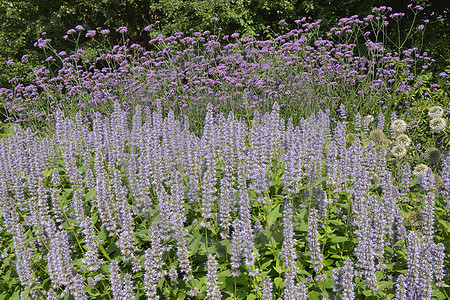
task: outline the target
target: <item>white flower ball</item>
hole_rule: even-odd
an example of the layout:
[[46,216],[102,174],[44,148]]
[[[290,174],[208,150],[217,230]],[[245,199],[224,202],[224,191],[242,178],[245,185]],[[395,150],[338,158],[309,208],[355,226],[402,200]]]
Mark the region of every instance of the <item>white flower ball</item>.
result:
[[400,119],[395,119],[391,124],[391,128],[394,133],[397,134],[403,133],[406,130],[407,126],[406,122]]
[[416,166],[413,171],[413,175],[418,177],[422,176],[426,174],[429,168],[427,165],[423,164],[420,164]]
[[435,118],[439,118],[443,116],[444,112],[443,108],[439,106],[434,106],[429,109],[428,116],[433,119]]
[[397,145],[401,145],[405,147],[409,147],[411,144],[411,140],[408,135],[404,134],[401,134],[396,137],[396,143]]
[[446,127],[446,120],[440,117],[436,117],[438,118],[432,118],[434,119],[430,120],[430,128],[434,131],[443,131]]
[[394,157],[398,159],[403,158],[407,153],[407,151],[404,145],[398,144],[399,145],[395,145],[391,150],[391,153]]

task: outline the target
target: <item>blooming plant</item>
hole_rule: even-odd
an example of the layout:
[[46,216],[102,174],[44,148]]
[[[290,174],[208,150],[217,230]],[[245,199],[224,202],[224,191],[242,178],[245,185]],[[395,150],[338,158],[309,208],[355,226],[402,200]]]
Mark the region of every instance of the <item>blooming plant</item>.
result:
[[[403,15],[383,6],[364,18],[346,17],[328,32],[320,36],[320,21],[295,20],[296,28],[267,41],[237,33],[222,37],[219,30],[154,36],[147,45],[131,44],[127,28],[87,30],[79,24],[62,38],[76,42],[73,54],[53,49],[46,32],[35,44],[49,55],[41,67],[33,71],[33,83],[25,85],[20,78],[13,78],[14,89],[0,89],[0,110],[6,119],[0,126],[0,299],[305,299],[449,299],[450,237],[450,168],[448,118],[444,89],[422,81],[431,58],[416,47],[404,50],[402,46],[414,33],[423,34],[425,24],[412,24],[409,32],[395,43],[388,41],[385,30],[389,22],[398,22]],[[121,45],[108,45],[108,34],[119,34],[123,39]],[[85,37],[95,48],[79,49],[78,42]],[[448,84],[446,74],[440,75],[442,87]],[[415,16],[423,8],[410,6]],[[281,20],[280,26],[289,27],[287,21]]]
[[80,114],[73,120],[56,111],[56,134],[41,138],[15,124],[14,133],[0,140],[0,205],[1,297],[11,299],[61,299],[69,296],[78,299],[270,299],[277,296],[292,299],[334,299],[398,298],[448,299],[446,269],[449,265],[448,242],[449,223],[445,208],[450,202],[450,158],[446,159],[440,172],[442,184],[438,187],[430,168],[421,164],[412,171],[408,163],[403,164],[401,177],[394,177],[386,160],[387,152],[376,150],[373,143],[356,137],[351,145],[346,144],[346,123],[340,121],[332,131],[329,111],[312,115],[295,128],[291,121],[284,123],[277,104],[269,114],[256,112],[253,124],[235,118],[232,111],[227,117],[220,115],[216,118],[212,106],[208,107],[204,130],[200,138],[190,131],[187,122],[179,122],[171,111],[164,117],[161,109],[154,111],[137,105],[130,124],[123,108],[117,102],[112,117],[93,116],[92,128],[82,120]]
[[[273,102],[279,102],[284,116],[293,117],[295,122],[302,117],[307,117],[325,106],[330,108],[333,118],[344,115],[344,110],[351,118],[358,113],[388,113],[393,106],[409,114],[415,109],[412,95],[422,96],[412,84],[419,75],[417,69],[433,60],[418,48],[402,49],[401,45],[412,39],[415,32],[420,36],[423,32],[414,30],[414,21],[409,32],[401,39],[389,44],[385,27],[391,22],[396,23],[401,19],[387,7],[373,9],[373,13],[361,19],[357,16],[341,19],[337,25],[328,32],[320,33],[320,21],[308,22],[304,19],[294,21],[296,28],[271,40],[258,40],[256,36],[242,37],[237,33],[230,36],[221,36],[220,30],[188,33],[177,32],[170,36],[159,35],[149,41],[149,45],[131,44],[127,38],[128,28],[119,26],[115,31],[122,35],[122,45],[109,45],[107,38],[110,32],[105,29],[98,35],[80,25],[67,31],[65,38],[74,42],[76,51],[69,53],[52,48],[50,39],[45,34],[35,44],[49,54],[42,67],[33,72],[34,81],[30,84],[21,84],[18,78],[12,80],[18,84],[13,90],[1,88],[0,97],[10,119],[28,123],[39,122],[35,126],[48,125],[56,108],[63,109],[73,117],[80,110],[83,117],[90,116],[93,111],[112,112],[112,103],[117,100],[131,109],[135,104],[154,106],[161,102],[164,109],[173,109],[177,115],[188,115],[194,126],[200,129],[207,103],[212,103],[217,111],[224,113],[232,110],[237,114],[248,116],[257,108],[270,112]],[[90,49],[78,48],[79,42],[83,37],[96,47]],[[411,7],[415,16],[422,10],[419,6]],[[151,31],[151,26],[146,26],[143,31]]]

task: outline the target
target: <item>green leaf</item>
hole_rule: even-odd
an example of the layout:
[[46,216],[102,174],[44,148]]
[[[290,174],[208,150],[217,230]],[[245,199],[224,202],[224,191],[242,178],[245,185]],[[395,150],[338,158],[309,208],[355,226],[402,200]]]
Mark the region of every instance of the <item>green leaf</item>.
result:
[[326,259],[323,264],[324,266],[328,266],[332,265],[335,261],[336,260],[330,259]]
[[93,188],[89,190],[87,194],[86,192],[85,199],[85,201],[89,201],[93,198],[94,198],[96,194],[96,190],[97,189]]
[[315,184],[317,186],[321,185],[324,181],[329,180],[329,178],[325,176],[326,177],[322,177],[317,180]]
[[198,237],[192,241],[190,245],[189,246],[190,253],[193,254],[197,253],[200,247],[201,243],[201,236]]
[[106,229],[102,229],[99,233],[98,235],[98,239],[101,240],[105,240],[107,236],[107,234],[105,230]]
[[332,289],[332,288],[334,285],[333,279],[331,278],[329,278],[327,279],[320,284],[326,289]]
[[438,223],[444,227],[445,232],[448,232],[446,233],[450,232],[450,222],[447,221],[443,219],[438,219]]
[[322,297],[321,293],[320,293],[317,291],[310,291],[308,294],[308,299],[322,299]]
[[53,170],[51,169],[47,170],[43,173],[44,178],[45,177],[47,177],[51,176]]
[[283,279],[281,277],[277,277],[274,279],[274,283],[277,288],[280,289],[283,283]]
[[389,288],[393,286],[394,284],[394,282],[386,281],[380,281],[379,280],[378,285],[379,290],[386,290],[384,289]]
[[350,240],[346,237],[342,236],[334,236],[329,240],[333,243],[343,243],[348,241]]
[[20,291],[17,290],[11,297],[10,300],[20,300]]
[[307,232],[309,231],[309,225],[306,223],[302,223],[302,224],[296,227],[295,228],[296,231]]
[[273,225],[278,219],[278,218],[282,216],[282,215],[279,210],[280,210],[280,204],[279,204],[272,210],[268,213],[267,217],[267,221],[269,226]]
[[254,294],[249,294],[246,299],[248,300],[252,300],[257,299],[257,296]]

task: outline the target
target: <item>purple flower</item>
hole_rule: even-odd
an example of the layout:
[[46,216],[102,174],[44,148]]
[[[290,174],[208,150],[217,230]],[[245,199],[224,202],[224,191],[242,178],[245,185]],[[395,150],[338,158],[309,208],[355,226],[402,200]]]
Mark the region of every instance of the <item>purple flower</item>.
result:
[[110,282],[112,291],[113,299],[116,300],[120,300],[122,299],[121,294],[122,290],[122,286],[123,284],[120,275],[120,269],[117,261],[113,260],[110,264]]
[[218,21],[218,18],[216,17],[212,17],[210,20],[214,22]]
[[122,33],[124,33],[128,32],[128,28],[124,26],[118,28],[117,27],[116,32]]
[[263,280],[263,284],[262,291],[263,295],[262,296],[262,300],[271,300],[273,299],[272,292],[273,286],[272,281],[270,277],[265,277]]
[[317,213],[316,209],[311,209],[310,214],[310,223],[308,233],[308,249],[311,253],[311,258],[314,263],[314,269],[317,274],[322,270],[323,266],[322,261],[323,263],[323,256],[321,253],[321,249],[319,239]]
[[418,26],[418,30],[423,30],[424,29],[424,25],[422,24]]
[[240,273],[239,269],[241,265],[241,255],[243,251],[243,247],[240,234],[239,235],[240,225],[240,221],[239,219],[235,219],[233,223],[234,230],[232,236],[231,242],[232,252],[230,258],[231,274],[233,277],[237,277],[241,274]]
[[81,275],[77,273],[73,278],[72,281],[71,285],[69,287],[70,292],[73,296],[75,300],[88,300],[88,297],[85,291],[84,290],[84,286],[83,279],[82,275]]
[[51,39],[45,39],[39,38],[37,42],[33,44],[35,45],[33,46],[40,48],[40,49],[45,48],[46,48],[51,41]]
[[145,27],[144,30],[145,31],[150,31],[153,26],[151,25],[149,25]]
[[22,56],[21,61],[23,63],[25,63],[28,59],[28,58],[32,56],[30,55],[26,54]]
[[88,30],[88,31],[85,36],[86,37],[94,37],[96,35],[96,31],[94,30]]
[[76,30],[74,29],[69,29],[66,34],[69,35],[76,33]]
[[333,280],[334,284],[333,288],[333,292],[337,292],[343,294],[341,299],[350,300],[355,299],[355,295],[354,290],[356,285],[353,282],[354,272],[353,263],[348,257],[344,262],[343,267],[339,268],[333,270]]
[[163,256],[163,249],[161,243],[161,239],[158,231],[159,229],[157,224],[153,223],[151,228],[149,230],[149,234],[151,237],[151,247],[146,250],[145,252],[144,271],[145,269],[144,278],[144,287],[146,291],[146,296],[152,299],[159,299],[159,296],[157,294],[157,284],[160,279],[166,275],[166,271],[163,270],[164,262],[162,258]]
[[67,285],[71,282],[74,275],[75,269],[71,257],[69,242],[67,232],[65,230],[56,232],[50,242],[49,247],[50,249],[47,255],[48,269],[49,276],[52,283],[56,286]]
[[128,273],[127,272],[124,276],[123,287],[121,293],[121,299],[134,299],[135,297],[133,290],[134,290],[133,285],[133,283],[131,275]]
[[440,78],[441,77],[445,77],[449,75],[445,72],[443,72],[439,73]]
[[241,33],[233,33],[232,35],[231,33],[231,38],[239,38],[240,34]]
[[86,217],[81,224],[83,234],[85,237],[85,246],[87,250],[83,259],[82,258],[82,263],[88,266],[90,271],[97,271],[100,267],[103,262],[98,255],[98,249],[100,242],[95,232],[95,228],[90,217]]
[[406,275],[402,274],[398,276],[396,284],[396,288],[395,299],[402,300],[406,300],[408,299],[406,293],[407,295],[407,292],[405,280],[405,276]]
[[14,61],[10,59],[7,61],[8,66],[9,65],[15,64],[14,63]]
[[218,284],[218,280],[217,275],[218,264],[215,258],[215,254],[208,254],[207,269],[207,282],[206,299],[211,300],[220,300],[222,297]]
[[84,31],[85,29],[82,25],[78,25],[74,28],[78,31]]
[[297,254],[295,248],[296,241],[294,238],[294,231],[292,219],[293,215],[292,201],[288,199],[285,203],[284,214],[283,247],[280,253],[281,260],[288,271],[285,276],[284,281],[286,287],[285,292],[285,299],[295,299],[296,290],[295,282],[295,278],[298,271],[298,267],[296,265]]
[[306,287],[304,283],[303,282],[299,282],[296,287],[296,297],[293,299],[302,300],[307,300],[308,298],[308,292]]
[[108,29],[103,29],[100,31],[102,35],[105,35],[110,33],[110,30]]

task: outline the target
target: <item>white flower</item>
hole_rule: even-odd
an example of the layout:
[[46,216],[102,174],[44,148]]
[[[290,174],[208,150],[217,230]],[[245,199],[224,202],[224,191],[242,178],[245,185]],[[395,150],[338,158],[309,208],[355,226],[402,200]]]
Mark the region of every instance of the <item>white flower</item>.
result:
[[411,140],[408,135],[404,134],[401,134],[396,137],[396,143],[397,145],[401,145],[405,147],[409,147],[411,144]]
[[444,112],[444,110],[439,106],[434,106],[430,108],[428,113],[429,117],[433,119],[435,118],[439,118],[443,116]]
[[396,145],[391,149],[391,153],[394,157],[399,159],[400,158],[404,157],[407,153],[405,146],[399,144],[397,145]]
[[367,115],[367,117],[366,115],[364,119],[368,122],[366,123],[369,124],[374,121],[374,117],[371,115]]
[[398,134],[403,133],[406,129],[407,125],[406,122],[400,119],[396,119],[398,120],[394,120],[391,124],[391,129],[394,133]]
[[413,171],[413,175],[419,177],[425,175],[428,171],[429,167],[424,164],[420,164],[416,166]]
[[434,119],[430,120],[430,128],[434,131],[443,131],[446,127],[446,120],[440,117],[436,117],[438,118],[432,118]]

